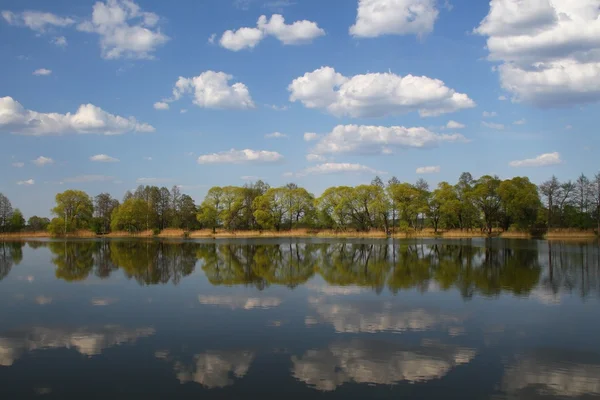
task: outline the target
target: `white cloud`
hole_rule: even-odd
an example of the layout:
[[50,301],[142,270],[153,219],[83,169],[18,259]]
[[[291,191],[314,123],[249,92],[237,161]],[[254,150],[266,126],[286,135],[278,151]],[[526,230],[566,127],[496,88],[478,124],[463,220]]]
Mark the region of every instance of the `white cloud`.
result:
[[111,176],[99,175],[92,174],[90,175],[82,175],[71,177],[66,178],[61,182],[68,183],[81,183],[102,182],[111,182],[115,181],[115,178]]
[[304,141],[312,141],[317,140],[320,136],[319,134],[311,132],[308,132],[303,134]]
[[441,170],[440,166],[426,166],[424,167],[420,167],[416,169],[416,173],[419,174],[424,174],[439,173]]
[[105,154],[99,154],[90,157],[90,161],[97,162],[119,162],[120,160],[116,158],[109,156]]
[[519,119],[521,120],[514,121],[513,124],[516,125],[522,125],[526,124],[526,120],[524,119]]
[[30,185],[34,185],[35,183],[34,179],[30,179],[28,180],[23,181],[19,181],[18,180],[17,185],[26,185],[26,186]]
[[285,111],[289,109],[289,106],[285,105],[282,106],[266,104],[266,106],[276,111]]
[[222,152],[202,155],[196,160],[200,164],[227,163],[237,164],[244,163],[262,163],[279,162],[284,158],[281,154],[271,151],[246,149],[240,150],[231,149],[231,150]]
[[563,163],[558,152],[553,152],[540,155],[534,158],[530,159],[512,161],[508,164],[512,167],[538,167],[555,165]]
[[155,110],[168,110],[169,108],[169,104],[165,102],[155,102],[153,106]]
[[490,123],[483,121],[482,124],[482,126],[492,129],[498,130],[502,130],[506,127],[502,124],[496,123]]
[[130,58],[137,59],[149,59],[154,58],[153,54],[159,46],[167,42],[169,38],[161,32],[157,25],[160,19],[157,14],[142,11],[140,7],[131,0],[106,0],[106,2],[99,1],[94,4],[91,21],[85,21],[77,26],[77,30],[98,34],[100,38],[100,45],[103,58],[108,59]]
[[306,156],[306,160],[309,162],[323,162],[327,159],[323,156],[318,154],[307,154]]
[[229,81],[233,80],[233,76],[222,72],[209,71],[204,72],[197,76],[191,78],[179,77],[173,90],[173,97],[165,101],[174,101],[179,99],[185,94],[192,93],[194,99],[193,101],[197,106],[205,108],[222,109],[247,109],[254,108],[255,105],[245,84],[239,82],[229,85]]
[[184,114],[188,112],[188,110],[186,109],[181,109],[180,112],[180,114]]
[[295,45],[308,43],[320,36],[325,35],[325,31],[319,27],[315,22],[304,20],[295,22],[291,24],[285,24],[285,20],[283,16],[278,14],[273,14],[269,20],[265,15],[259,17],[256,27],[243,27],[236,30],[227,30],[222,36],[219,42],[222,47],[232,51],[239,51],[245,49],[251,49],[255,47],[265,38],[269,36],[275,37],[285,45]]
[[350,153],[367,154],[388,154],[395,148],[425,148],[434,147],[445,142],[465,142],[466,138],[460,134],[436,134],[422,127],[408,128],[397,126],[386,127],[382,126],[348,125],[338,125],[329,133],[321,138],[311,152],[317,154],[328,154]]
[[5,21],[11,25],[27,27],[37,32],[42,33],[46,32],[48,27],[66,27],[74,24],[75,23],[74,19],[61,17],[51,13],[35,11],[27,11],[20,13],[14,13],[10,11],[2,11],[1,14]]
[[211,34],[208,40],[209,45],[210,44],[214,44],[217,37],[217,35],[218,34],[214,33],[212,34]]
[[115,135],[130,132],[153,132],[154,128],[150,124],[140,123],[133,117],[127,118],[110,114],[95,105],[89,104],[80,105],[76,113],[63,114],[55,113],[42,113],[26,109],[18,102],[9,96],[0,98],[0,130],[21,134],[41,136],[45,135],[70,133]]
[[12,163],[12,166],[17,168],[21,168],[24,167],[25,163],[21,162],[14,162],[16,163]]
[[482,115],[484,118],[488,118],[497,117],[498,116],[497,112],[493,111],[489,112],[488,111],[484,111],[482,114]]
[[380,174],[386,174],[386,172],[377,170],[367,166],[359,164],[353,163],[323,163],[313,167],[309,167],[295,174],[300,177],[310,175],[338,174],[345,173],[357,173]]
[[50,158],[42,156],[40,156],[36,159],[31,161],[35,164],[35,165],[41,167],[46,165],[50,165],[54,163],[54,160]]
[[502,95],[498,97],[498,100],[501,101],[506,101],[507,99],[507,97],[503,95]]
[[172,182],[172,179],[168,178],[145,177],[144,177],[143,177],[136,179],[136,183],[141,184],[150,185],[155,184],[153,185],[159,184],[163,184],[167,183]]
[[467,127],[464,124],[451,120],[446,124],[446,128],[449,129],[461,129]]
[[475,103],[465,94],[459,93],[445,86],[444,82],[424,76],[416,76],[408,75],[403,77],[392,73],[370,73],[354,76],[349,78],[337,73],[332,67],[322,67],[297,78],[287,87],[290,94],[290,102],[300,101],[305,107],[323,109],[336,116],[367,117],[379,117],[402,114],[417,111],[423,117],[436,116],[457,111],[463,109],[475,107]]
[[32,74],[38,76],[46,76],[51,74],[52,72],[51,70],[43,68],[35,70]]
[[274,133],[267,134],[266,133],[265,138],[269,139],[286,138],[288,137],[288,135],[280,132],[272,132]]
[[66,47],[68,44],[66,37],[62,36],[57,36],[59,37],[54,37],[51,41],[51,43],[57,46],[62,47]]
[[526,102],[541,107],[550,107],[600,101],[600,8],[597,0],[580,0],[576,1],[562,0],[537,0],[533,1],[513,0],[491,0],[489,13],[474,32],[486,36],[490,60],[502,62],[498,68],[501,85],[507,91],[513,94],[513,100]]
[[366,37],[370,38],[385,35],[408,35],[412,34],[422,36],[432,32],[439,12],[436,6],[436,0],[359,0],[356,21],[354,25],[350,27],[349,33],[356,37]]

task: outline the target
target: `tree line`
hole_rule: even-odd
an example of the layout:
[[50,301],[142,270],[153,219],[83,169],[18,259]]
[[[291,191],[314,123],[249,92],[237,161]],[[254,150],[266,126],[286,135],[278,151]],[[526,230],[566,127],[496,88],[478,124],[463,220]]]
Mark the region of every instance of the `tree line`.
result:
[[583,174],[574,181],[560,182],[555,176],[537,186],[525,176],[502,180],[496,176],[485,175],[476,179],[469,173],[463,173],[455,184],[441,182],[432,190],[423,178],[413,184],[399,181],[395,176],[385,184],[378,176],[369,184],[352,187],[346,186],[329,187],[319,198],[293,182],[281,187],[273,187],[262,181],[242,186],[211,187],[200,206],[176,186],[172,188],[140,185],[134,192],[127,191],[121,202],[104,192],[92,198],[84,191],[68,190],[56,195],[56,206],[52,209],[53,219],[32,216],[26,223],[19,209],[13,210],[9,200],[0,193],[0,232],[48,229],[52,234],[59,235],[86,229],[102,234],[117,231],[139,232],[145,230],[159,231],[168,228],[176,228],[188,231],[202,229],[237,231],[248,230],[332,229],[338,231],[383,231],[389,234],[432,228],[436,233],[440,230],[477,230],[491,234],[494,230],[542,233],[550,229],[564,228],[600,230],[600,173],[590,179]]

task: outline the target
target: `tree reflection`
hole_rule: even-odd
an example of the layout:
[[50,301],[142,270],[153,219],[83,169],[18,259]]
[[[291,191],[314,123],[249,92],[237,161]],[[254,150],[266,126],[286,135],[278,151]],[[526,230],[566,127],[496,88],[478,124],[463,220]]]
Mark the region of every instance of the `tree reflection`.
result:
[[[57,267],[56,276],[67,281],[79,281],[93,275],[104,279],[120,268],[127,277],[146,285],[176,283],[193,272],[197,261],[212,285],[246,285],[261,290],[270,285],[283,285],[293,288],[304,284],[316,275],[320,275],[329,285],[366,287],[380,292],[387,288],[394,294],[406,290],[458,290],[465,299],[475,295],[496,296],[506,292],[519,296],[528,296],[535,287],[537,292],[558,293],[562,291],[576,291],[583,297],[600,292],[600,253],[596,245],[553,244],[547,251],[528,241],[524,246],[502,241],[489,242],[480,247],[454,242],[414,241],[360,243],[343,241],[315,243],[288,240],[270,244],[227,242],[204,243],[187,241],[178,242],[151,240],[82,241],[40,242],[54,253],[52,261]],[[22,242],[1,243],[0,254],[0,277],[6,276],[12,265],[22,258]]]
[[23,257],[23,253],[22,249],[25,243],[17,241],[12,242],[0,242],[0,281],[5,278],[9,274],[11,270],[14,265],[18,265],[22,260]]

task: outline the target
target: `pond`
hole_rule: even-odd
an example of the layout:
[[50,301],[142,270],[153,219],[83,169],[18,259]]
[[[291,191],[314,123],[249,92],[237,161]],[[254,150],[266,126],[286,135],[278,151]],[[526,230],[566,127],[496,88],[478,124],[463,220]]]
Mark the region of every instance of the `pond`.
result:
[[385,399],[412,398],[509,399],[600,398],[600,250],[597,242],[579,243],[497,239],[439,240],[354,240],[290,239],[176,241],[116,240],[92,240],[0,242],[0,398],[204,399],[243,398]]

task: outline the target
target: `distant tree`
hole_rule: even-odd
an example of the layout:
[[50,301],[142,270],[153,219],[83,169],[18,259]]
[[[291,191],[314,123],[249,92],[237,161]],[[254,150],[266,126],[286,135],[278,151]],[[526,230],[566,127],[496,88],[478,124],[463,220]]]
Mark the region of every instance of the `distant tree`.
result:
[[594,177],[592,184],[592,201],[594,206],[594,210],[597,226],[597,234],[600,235],[600,171]]
[[486,175],[477,180],[471,192],[472,199],[483,216],[486,229],[489,235],[492,233],[493,225],[497,222],[501,204],[501,199],[498,193],[498,189],[501,182],[498,177]]
[[10,231],[15,232],[20,232],[24,229],[25,225],[25,220],[21,211],[17,208],[13,212],[9,222]]
[[514,224],[518,229],[525,230],[531,229],[536,222],[538,214],[541,208],[541,203],[536,185],[530,182],[528,178],[524,177],[515,177],[515,178],[501,182],[498,188],[498,194],[502,203],[503,210],[507,217],[504,229],[508,229],[510,225]]
[[50,219],[43,217],[33,216],[28,219],[27,226],[27,228],[32,231],[45,231],[50,223]]
[[548,229],[552,228],[556,204],[560,195],[561,187],[560,183],[555,175],[550,180],[543,182],[539,187],[540,192],[546,200],[548,211],[548,217],[547,219]]
[[110,230],[112,212],[119,204],[118,200],[112,198],[109,193],[101,193],[95,197],[94,202],[94,216],[98,219],[99,225],[99,233],[105,234],[109,232]]
[[0,192],[0,232],[5,232],[9,230],[9,223],[13,213],[13,209],[10,200],[4,195]]
[[130,198],[122,204],[115,208],[113,211],[111,219],[111,227],[112,231],[123,230],[130,232],[137,232],[143,230],[146,225],[146,217],[148,214],[148,204],[144,200],[136,198]]
[[48,228],[53,234],[64,234],[76,231],[76,230],[88,228],[93,215],[93,203],[91,198],[83,191],[72,190],[68,190],[56,195],[56,206],[52,209],[52,213],[57,216],[51,222]]

